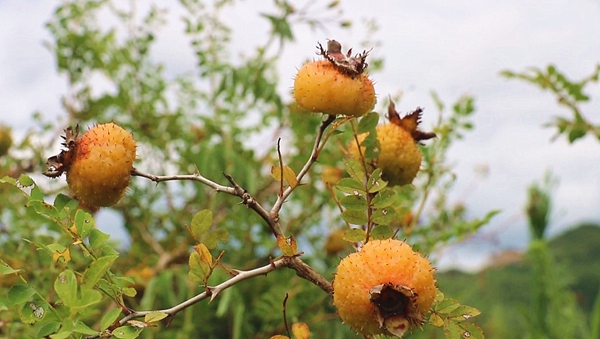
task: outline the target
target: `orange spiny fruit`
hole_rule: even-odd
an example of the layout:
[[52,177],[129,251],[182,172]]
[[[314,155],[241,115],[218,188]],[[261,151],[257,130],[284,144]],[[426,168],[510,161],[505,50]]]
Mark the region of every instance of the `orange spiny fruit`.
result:
[[87,205],[100,207],[111,206],[117,203],[123,195],[130,181],[130,175],[136,155],[136,143],[131,133],[113,123],[95,125],[78,139],[78,128],[74,135],[71,128],[67,128],[64,145],[68,148],[58,155],[48,159],[48,169],[44,174],[51,177],[57,177],[65,171],[68,185],[75,197]]
[[395,239],[373,240],[366,243],[359,252],[351,254],[340,262],[333,283],[334,294],[333,301],[342,320],[358,332],[365,335],[384,334],[400,337],[409,329],[422,326],[425,316],[429,311],[433,303],[436,293],[434,270],[427,259],[414,252],[410,245]]
[[375,93],[372,81],[363,72],[367,65],[365,61],[368,53],[367,51],[354,57],[350,55],[351,51],[346,55],[341,54],[341,44],[334,40],[329,40],[326,52],[319,43],[320,54],[326,59],[306,63],[299,70],[294,80],[294,97],[299,106],[312,112],[320,112],[331,115],[361,116],[370,111],[375,105]]
[[[373,160],[372,165],[382,170],[382,178],[387,181],[390,186],[410,184],[416,176],[420,168],[422,155],[416,144],[421,140],[425,140],[435,137],[435,133],[426,133],[418,130],[419,119],[422,112],[420,108],[412,112],[401,118],[395,110],[394,102],[390,102],[388,113],[389,123],[377,126],[377,138],[380,144],[380,150],[378,158]],[[360,155],[356,141],[354,139],[349,146],[349,152],[355,159],[360,160]],[[366,133],[358,136],[359,144],[366,138]]]

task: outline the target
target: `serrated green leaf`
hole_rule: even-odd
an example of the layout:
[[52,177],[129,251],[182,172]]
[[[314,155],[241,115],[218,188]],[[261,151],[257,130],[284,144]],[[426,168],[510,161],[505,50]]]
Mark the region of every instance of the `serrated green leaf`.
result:
[[78,232],[81,238],[86,238],[95,227],[95,223],[94,219],[91,214],[81,209],[78,209],[75,215],[75,225]]
[[368,220],[367,216],[365,212],[366,211],[358,210],[344,210],[341,215],[343,219],[347,222],[352,224],[359,225],[365,224]]
[[347,209],[364,211],[366,210],[368,206],[367,201],[364,195],[357,195],[352,194],[344,196],[339,200],[341,205]]
[[194,235],[197,239],[201,239],[204,234],[210,229],[212,222],[213,215],[211,210],[200,210],[193,218],[191,224],[191,229]]
[[358,228],[354,228],[346,231],[344,233],[343,239],[346,241],[354,243],[359,242],[365,241],[366,239],[366,232],[362,229]]
[[90,231],[89,238],[89,244],[92,249],[96,249],[103,245],[108,239],[110,236],[107,234],[95,228]]
[[20,284],[16,285],[13,285],[8,292],[7,296],[8,300],[13,306],[18,304],[25,303],[29,298],[35,294],[35,290],[27,285]]
[[376,132],[374,131],[370,133],[369,133],[367,137],[365,138],[361,144],[363,148],[364,152],[363,156],[369,159],[373,159],[378,157],[380,153],[380,143],[377,138]]
[[167,317],[168,315],[167,313],[156,311],[147,313],[144,319],[144,322],[149,323],[157,322]]
[[390,207],[387,208],[379,209],[374,210],[372,214],[372,219],[373,223],[380,225],[389,225],[396,215],[396,213],[394,209]]
[[137,338],[143,329],[141,328],[134,328],[130,326],[122,326],[112,331],[112,335],[116,338],[121,339],[133,339]]
[[358,124],[357,133],[361,134],[374,130],[377,125],[379,121],[379,114],[375,112],[371,112],[361,118]]
[[375,239],[390,239],[394,233],[394,231],[389,226],[385,225],[379,225],[375,227],[374,227],[371,232],[370,234],[370,238]]
[[373,172],[370,176],[367,182],[367,191],[370,193],[374,193],[378,192],[382,190],[387,187],[387,182],[381,179],[381,169],[377,168]]
[[353,194],[361,194],[366,195],[366,192],[363,184],[357,180],[353,178],[342,178],[335,186],[336,188],[341,191],[346,193]]
[[110,256],[101,257],[96,260],[87,268],[83,274],[82,279],[82,287],[89,288],[93,288],[99,280],[108,270],[111,266],[114,261],[120,256],[117,255]]
[[365,172],[364,172],[362,164],[360,162],[353,158],[346,158],[344,161],[345,168],[348,174],[353,178],[357,180],[362,181],[365,177]]
[[54,289],[59,297],[66,306],[70,307],[76,305],[77,295],[77,283],[75,275],[73,271],[69,270],[65,270],[59,274],[57,278],[54,283]]
[[98,334],[98,331],[96,331],[87,326],[86,324],[81,321],[78,321],[75,325],[73,330],[74,332],[86,335],[93,335]]
[[460,306],[460,304],[457,300],[450,298],[445,298],[445,299],[436,305],[435,304],[434,308],[438,313],[443,314],[449,314]]
[[204,283],[208,277],[208,275],[210,272],[210,266],[203,261],[199,253],[194,252],[191,253],[188,261],[190,270],[188,275],[192,281],[199,283]]
[[461,339],[462,337],[463,332],[462,330],[456,323],[447,321],[444,324],[443,328],[445,336],[446,339]]
[[36,200],[31,200],[26,203],[26,206],[29,207],[33,208],[36,212],[37,213],[41,215],[48,216],[55,219],[58,217],[58,211],[51,205],[46,203],[40,199]]
[[386,188],[380,191],[379,192],[379,193],[375,195],[371,202],[372,207],[377,208],[383,208],[388,207],[392,205],[396,202],[396,192],[392,189],[386,187]]
[[106,313],[102,318],[100,325],[101,325],[101,331],[103,331],[107,329],[113,324],[116,322],[122,312],[121,308],[114,308]]
[[477,316],[481,314],[481,312],[477,309],[473,307],[465,305],[461,305],[455,309],[451,312],[449,313],[448,317],[453,321],[457,322],[461,322],[472,318]]

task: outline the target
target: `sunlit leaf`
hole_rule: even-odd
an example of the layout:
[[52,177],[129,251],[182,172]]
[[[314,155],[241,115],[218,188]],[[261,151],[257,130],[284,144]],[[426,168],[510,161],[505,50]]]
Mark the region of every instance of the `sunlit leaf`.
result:
[[292,332],[295,338],[296,339],[309,339],[310,337],[310,331],[309,327],[306,323],[300,322],[298,323],[294,323],[292,326]]
[[361,194],[366,195],[366,192],[363,184],[355,179],[351,178],[342,178],[335,186],[337,189],[343,192],[351,194]]
[[277,239],[277,243],[279,248],[285,256],[293,256],[298,253],[297,252],[297,244],[295,240],[292,236],[286,239],[286,238],[282,236],[278,236]]
[[344,233],[343,239],[349,242],[355,243],[365,241],[366,237],[366,232],[362,229],[358,228],[354,228],[346,231]]
[[192,220],[191,225],[191,229],[195,238],[200,239],[210,228],[212,223],[213,215],[211,210],[206,209],[196,213]]
[[169,315],[166,313],[158,311],[153,311],[155,312],[151,312],[145,315],[144,321],[148,323],[157,322],[167,317]]
[[91,288],[95,286],[99,279],[108,271],[112,264],[119,256],[117,255],[110,256],[101,257],[96,260],[87,268],[83,274],[82,279],[82,286],[87,288]]
[[[298,183],[297,180],[295,172],[288,166],[284,166],[283,169],[283,178],[288,185],[292,187],[296,187]],[[278,166],[272,166],[271,171],[271,176],[277,181],[282,181],[281,177],[282,171],[280,167]]]

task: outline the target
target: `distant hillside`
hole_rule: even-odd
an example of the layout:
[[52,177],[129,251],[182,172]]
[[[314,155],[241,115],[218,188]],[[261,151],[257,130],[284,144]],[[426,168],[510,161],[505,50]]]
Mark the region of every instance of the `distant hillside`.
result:
[[[531,302],[531,269],[526,255],[513,252],[500,255],[492,265],[478,273],[470,274],[457,271],[442,272],[437,275],[439,285],[446,295],[457,299],[462,303],[479,308],[483,312],[475,322],[485,330],[487,339],[495,339],[516,338],[515,333],[519,333],[525,326],[526,318]],[[600,226],[596,224],[584,223],[550,240],[550,247],[560,266],[561,270],[570,282],[571,289],[575,292],[580,305],[585,314],[589,315],[600,285]],[[409,338],[443,338],[442,331],[425,331],[420,333],[415,333]]]

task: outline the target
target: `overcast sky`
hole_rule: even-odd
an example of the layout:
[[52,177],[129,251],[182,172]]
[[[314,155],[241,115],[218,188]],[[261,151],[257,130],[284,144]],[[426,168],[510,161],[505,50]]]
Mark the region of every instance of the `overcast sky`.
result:
[[[362,19],[375,18],[380,28],[373,38],[383,43],[372,54],[386,57],[385,71],[374,75],[377,93],[381,98],[403,91],[404,95],[397,108],[403,112],[419,106],[425,107],[424,127],[430,126],[436,111],[428,93],[433,89],[449,105],[463,93],[476,97],[475,130],[450,151],[459,178],[451,198],[466,204],[472,217],[480,217],[492,209],[502,209],[502,213],[471,240],[447,250],[440,257],[443,268],[458,265],[472,268],[482,264],[489,254],[504,248],[521,249],[525,247],[528,235],[523,210],[527,188],[534,180],[539,181],[549,169],[561,180],[554,196],[554,212],[549,234],[556,234],[577,222],[600,220],[600,143],[590,136],[571,146],[562,138],[550,143],[554,131],[541,126],[557,115],[568,116],[568,111],[557,106],[552,96],[524,83],[499,78],[499,71],[506,69],[519,71],[531,66],[544,67],[551,62],[575,80],[588,75],[600,60],[600,1],[586,0],[560,1],[375,1],[342,1],[345,15],[358,23],[349,33],[333,28],[326,32],[298,29],[295,44],[280,57],[282,93],[289,92],[295,70],[304,59],[313,55],[315,42],[331,38],[339,39],[346,47],[357,46],[364,37],[360,23]],[[0,0],[0,121],[13,126],[18,133],[29,126],[31,114],[38,110],[48,117],[61,116],[60,97],[66,92],[65,80],[57,74],[53,57],[41,44],[50,38],[43,25],[51,16],[56,3],[51,1]],[[168,6],[170,24],[162,29],[152,54],[156,60],[165,63],[168,77],[173,77],[191,70],[195,62],[188,41],[182,34],[181,12],[177,2],[159,1],[160,6]],[[255,13],[259,10],[269,11],[270,1],[244,1],[230,13],[236,49],[247,50],[263,40],[268,26]],[[600,124],[600,86],[595,84],[587,89],[593,100],[582,107],[587,118]],[[484,180],[476,181],[474,169],[486,165],[490,173]]]

